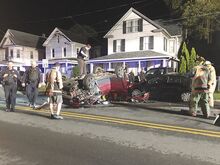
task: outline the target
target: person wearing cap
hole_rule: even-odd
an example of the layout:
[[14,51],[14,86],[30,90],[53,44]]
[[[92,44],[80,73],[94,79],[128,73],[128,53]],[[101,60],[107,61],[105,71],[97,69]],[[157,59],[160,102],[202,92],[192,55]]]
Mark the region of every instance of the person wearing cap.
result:
[[190,101],[189,108],[189,114],[194,117],[198,114],[195,113],[197,112],[199,101],[201,104],[201,109],[205,118],[209,118],[210,114],[209,97],[208,93],[209,89],[210,75],[210,73],[208,69],[204,64],[204,62],[205,61],[196,59],[199,60],[196,62],[200,65],[198,65],[193,68],[192,75],[193,75],[192,80],[192,88]]
[[6,103],[6,107],[5,111],[8,112],[13,112],[15,109],[16,100],[17,86],[17,82],[20,78],[20,76],[18,72],[14,69],[13,68],[13,62],[8,62],[8,64],[7,69],[2,72],[3,83],[2,81],[2,83],[4,88]]
[[[62,115],[61,117],[60,115],[63,101],[62,96],[62,90],[63,86],[62,75],[60,71],[59,72],[60,66],[59,62],[58,64],[57,62],[54,67],[48,72],[46,80],[47,81],[46,90],[46,95],[50,97],[48,97],[50,107],[51,115],[51,119],[63,119]],[[56,110],[56,114],[55,112]]]
[[205,61],[204,65],[207,67],[210,73],[209,89],[209,101],[210,107],[214,107],[214,94],[216,87],[216,72],[214,67],[210,61]]
[[91,45],[90,44],[86,44],[86,46],[83,46],[78,53],[77,57],[78,61],[79,68],[80,72],[80,78],[84,78],[87,73],[86,68],[86,62],[89,58],[89,50],[91,49]]

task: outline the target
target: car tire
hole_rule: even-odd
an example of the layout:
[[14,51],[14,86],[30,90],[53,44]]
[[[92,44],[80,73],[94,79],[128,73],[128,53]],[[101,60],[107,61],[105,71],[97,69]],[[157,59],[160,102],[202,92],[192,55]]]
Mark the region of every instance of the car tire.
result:
[[185,102],[189,102],[190,100],[191,93],[189,92],[183,92],[181,95],[181,101]]
[[138,89],[134,89],[131,93],[132,98],[133,97],[142,96],[142,92]]
[[94,74],[103,73],[104,71],[102,67],[98,66],[96,67],[95,67],[93,72]]
[[124,76],[124,68],[121,66],[116,66],[115,71],[115,75],[116,73],[117,77],[123,78]]
[[92,74],[88,74],[84,77],[83,81],[83,85],[85,89],[91,89],[95,87],[95,76]]

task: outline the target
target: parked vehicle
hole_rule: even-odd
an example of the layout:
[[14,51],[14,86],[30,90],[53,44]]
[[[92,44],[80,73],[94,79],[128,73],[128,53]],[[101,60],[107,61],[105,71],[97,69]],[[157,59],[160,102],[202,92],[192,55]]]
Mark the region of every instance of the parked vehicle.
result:
[[152,77],[145,82],[141,83],[137,89],[141,91],[139,92],[149,92],[150,94],[150,99],[164,100],[171,101],[179,101],[188,102],[190,98],[191,88],[191,78],[190,78],[185,75],[181,75],[177,73],[173,73],[172,75],[171,73],[169,74],[154,75],[154,77]]

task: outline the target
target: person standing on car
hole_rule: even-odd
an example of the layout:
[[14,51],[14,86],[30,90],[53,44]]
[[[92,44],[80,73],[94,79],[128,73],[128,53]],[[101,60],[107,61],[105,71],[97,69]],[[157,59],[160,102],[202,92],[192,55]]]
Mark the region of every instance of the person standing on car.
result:
[[38,94],[38,88],[40,88],[41,87],[40,82],[40,74],[41,74],[40,70],[37,66],[37,65],[36,61],[31,61],[31,67],[29,69],[28,68],[24,74],[22,86],[25,87],[26,85],[26,94],[29,102],[29,106],[33,108],[37,107],[36,106],[36,101]]
[[209,102],[209,98],[208,93],[210,85],[210,73],[207,67],[203,65],[202,61],[201,63],[193,68],[192,88],[190,103],[189,112],[190,115],[195,117],[197,110],[199,101],[201,104],[201,109],[205,118],[209,118],[210,112]]
[[[46,89],[46,93],[48,97],[49,95],[49,102],[51,114],[51,119],[63,119],[62,115],[61,117],[60,115],[63,101],[62,96],[62,90],[63,86],[62,75],[60,71],[59,72],[60,66],[59,62],[58,64],[57,62],[54,67],[48,72],[46,80],[47,82]],[[56,114],[55,112],[56,109]]]
[[209,69],[210,73],[210,81],[209,96],[209,103],[210,107],[214,107],[214,96],[213,96],[215,91],[216,85],[216,72],[214,66],[211,65],[213,64],[209,61],[205,61],[204,65]]
[[17,82],[20,77],[19,73],[14,69],[13,68],[13,62],[8,62],[8,65],[6,70],[2,72],[3,84],[5,94],[6,102],[6,112],[14,111],[15,109],[16,100],[17,86]]
[[80,78],[84,78],[87,73],[86,68],[86,62],[89,58],[89,50],[91,49],[91,45],[90,44],[86,44],[86,46],[83,46],[78,53],[77,57],[78,61],[79,68],[80,72]]

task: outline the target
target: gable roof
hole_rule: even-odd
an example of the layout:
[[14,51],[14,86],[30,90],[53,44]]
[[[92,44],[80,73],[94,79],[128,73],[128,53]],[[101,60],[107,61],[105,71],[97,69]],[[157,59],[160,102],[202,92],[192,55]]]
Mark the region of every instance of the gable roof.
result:
[[105,38],[107,38],[107,36],[121,24],[132,12],[136,14],[140,17],[154,26],[155,26],[155,28],[164,32],[171,36],[174,35],[179,35],[182,33],[177,34],[177,31],[173,32],[172,29],[175,25],[173,23],[172,28],[167,25],[166,27],[162,22],[163,21],[155,21],[150,19],[138,11],[131,7],[118,22],[112,27],[104,37]]
[[70,42],[75,42],[82,43],[82,44],[86,43],[87,39],[87,38],[82,36],[81,34],[77,34],[70,31],[66,30],[56,27],[52,32],[50,35],[43,44],[43,46],[46,46],[53,36],[54,34],[58,32],[62,35]]
[[[3,46],[5,39],[5,38],[9,37],[12,42],[16,45],[31,47],[40,49],[44,48],[42,46],[43,42],[47,39],[44,37],[40,36],[24,32],[11,29],[8,29],[0,44],[0,46]],[[8,33],[8,37],[7,35]]]

